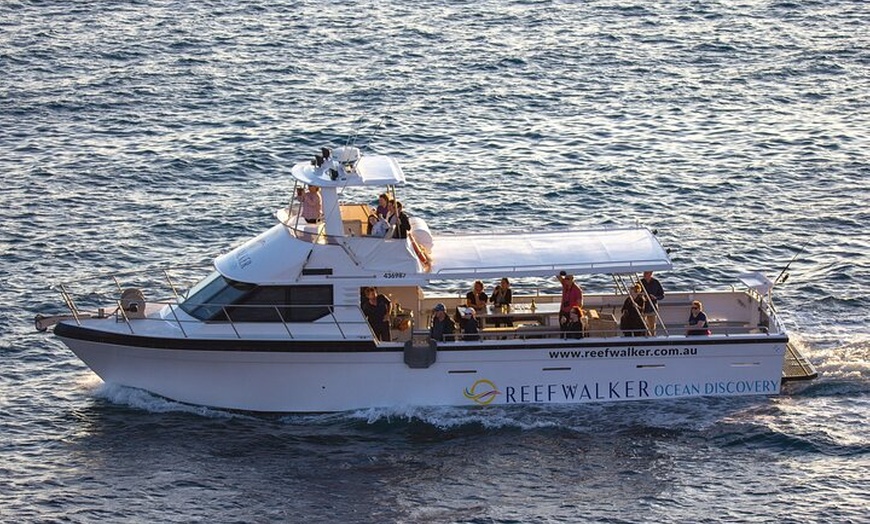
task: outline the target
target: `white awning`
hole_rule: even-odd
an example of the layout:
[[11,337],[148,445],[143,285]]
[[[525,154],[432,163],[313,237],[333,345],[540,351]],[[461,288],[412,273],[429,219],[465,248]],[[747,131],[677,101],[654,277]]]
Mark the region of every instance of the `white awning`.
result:
[[310,162],[301,162],[293,166],[291,173],[294,178],[305,184],[323,187],[376,186],[399,185],[405,183],[405,176],[397,161],[386,155],[369,155],[360,157],[351,170],[346,170],[344,166],[335,161],[330,161],[318,168],[314,167]]
[[608,274],[668,270],[672,265],[667,253],[652,232],[645,228],[615,228],[572,231],[558,231],[531,233],[455,235],[434,237],[432,243],[432,266],[429,278],[453,278],[461,276],[495,277],[504,276],[551,276],[562,270],[572,274]]

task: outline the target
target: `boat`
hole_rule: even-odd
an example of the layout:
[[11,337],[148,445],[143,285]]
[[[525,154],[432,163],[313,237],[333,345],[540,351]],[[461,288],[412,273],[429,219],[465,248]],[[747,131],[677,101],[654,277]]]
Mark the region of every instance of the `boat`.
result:
[[[36,316],[36,328],[52,333],[105,382],[140,389],[179,402],[222,409],[258,412],[319,412],[424,406],[497,406],[650,400],[692,397],[780,394],[783,381],[814,378],[818,372],[790,341],[771,299],[775,283],[759,272],[739,275],[740,286],[722,290],[669,292],[655,310],[655,329],[625,334],[619,327],[627,292],[645,272],[672,271],[672,261],[654,231],[642,226],[578,228],[541,231],[434,235],[422,217],[409,218],[410,230],[399,236],[394,224],[384,237],[367,234],[372,197],[382,191],[393,198],[407,179],[393,156],[362,152],[354,145],[326,148],[289,170],[294,190],[318,186],[323,206],[315,219],[306,221],[296,197],[278,209],[274,226],[217,258],[197,276],[193,267],[105,275],[55,286],[68,313]],[[543,281],[563,274],[605,277],[614,289],[583,295],[581,332],[568,334],[559,323],[562,293],[530,288],[516,293],[510,305],[488,305],[475,313],[476,335],[457,333],[435,340],[428,330],[436,307],[459,319],[467,314],[464,293],[449,291],[477,280]],[[388,335],[377,336],[362,309],[363,291],[371,286],[389,300]],[[686,323],[691,303],[702,301],[710,330],[701,336],[687,334]]]

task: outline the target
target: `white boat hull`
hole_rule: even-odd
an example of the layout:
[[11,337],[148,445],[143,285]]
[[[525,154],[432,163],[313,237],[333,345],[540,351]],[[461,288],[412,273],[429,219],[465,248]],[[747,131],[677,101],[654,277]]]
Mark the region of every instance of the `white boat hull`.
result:
[[585,339],[581,341],[548,341],[537,346],[526,341],[491,349],[458,349],[461,343],[439,349],[436,362],[424,369],[412,369],[405,364],[402,349],[346,352],[332,352],[157,349],[61,337],[71,350],[106,382],[139,388],[181,402],[219,408],[267,412],[326,412],[378,407],[451,405],[456,406],[606,402],[706,396],[767,395],[779,393],[786,339],[782,337],[722,337],[674,337],[651,339]]

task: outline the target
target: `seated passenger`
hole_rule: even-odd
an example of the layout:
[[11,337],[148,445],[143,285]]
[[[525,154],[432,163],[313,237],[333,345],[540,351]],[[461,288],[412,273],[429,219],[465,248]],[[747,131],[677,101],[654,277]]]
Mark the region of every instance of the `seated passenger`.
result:
[[367,234],[371,236],[382,238],[386,235],[390,228],[389,224],[385,220],[374,215],[369,215],[368,220],[368,225]]
[[460,308],[461,317],[459,318],[463,336],[463,340],[470,341],[480,339],[478,322],[475,316],[475,310],[472,308]]
[[697,335],[709,335],[711,334],[708,328],[708,323],[706,314],[703,311],[703,304],[699,301],[693,301],[688,322],[686,335],[692,336]]
[[455,332],[456,327],[454,323],[446,313],[446,306],[442,303],[437,303],[433,309],[433,315],[432,324],[430,328],[430,338],[440,342],[445,340],[445,338],[452,339],[452,336]]
[[466,306],[480,312],[485,311],[488,297],[484,291],[484,286],[481,280],[476,280],[473,285],[473,290],[466,294]]
[[380,219],[384,219],[388,216],[389,210],[388,204],[390,200],[389,196],[385,193],[378,196],[378,205],[375,212],[376,216]]
[[[494,307],[494,313],[505,312],[510,306],[512,302],[512,292],[509,279],[505,277],[501,279],[500,283],[496,285],[490,297],[490,300]],[[513,326],[512,317],[495,317],[494,325],[499,328],[503,324],[509,327]]]
[[580,338],[584,337],[582,321],[581,319],[582,315],[581,309],[577,306],[573,306],[569,313],[568,321],[565,326],[564,338]]

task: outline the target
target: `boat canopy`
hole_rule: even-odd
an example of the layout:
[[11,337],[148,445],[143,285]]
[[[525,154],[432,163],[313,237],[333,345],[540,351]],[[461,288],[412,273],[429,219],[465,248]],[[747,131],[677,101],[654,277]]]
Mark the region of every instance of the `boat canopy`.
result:
[[452,278],[471,275],[480,277],[519,276],[551,276],[561,270],[574,274],[614,274],[671,269],[672,264],[666,251],[648,228],[608,228],[602,229],[545,232],[435,236],[432,242],[432,265],[429,278]]
[[348,147],[342,147],[334,150],[325,161],[320,154],[314,162],[302,162],[295,164],[291,171],[291,175],[297,180],[305,184],[327,188],[331,187],[340,188],[352,186],[377,186],[400,185],[405,182],[404,173],[396,160],[386,155],[371,155],[361,156],[356,148]]

